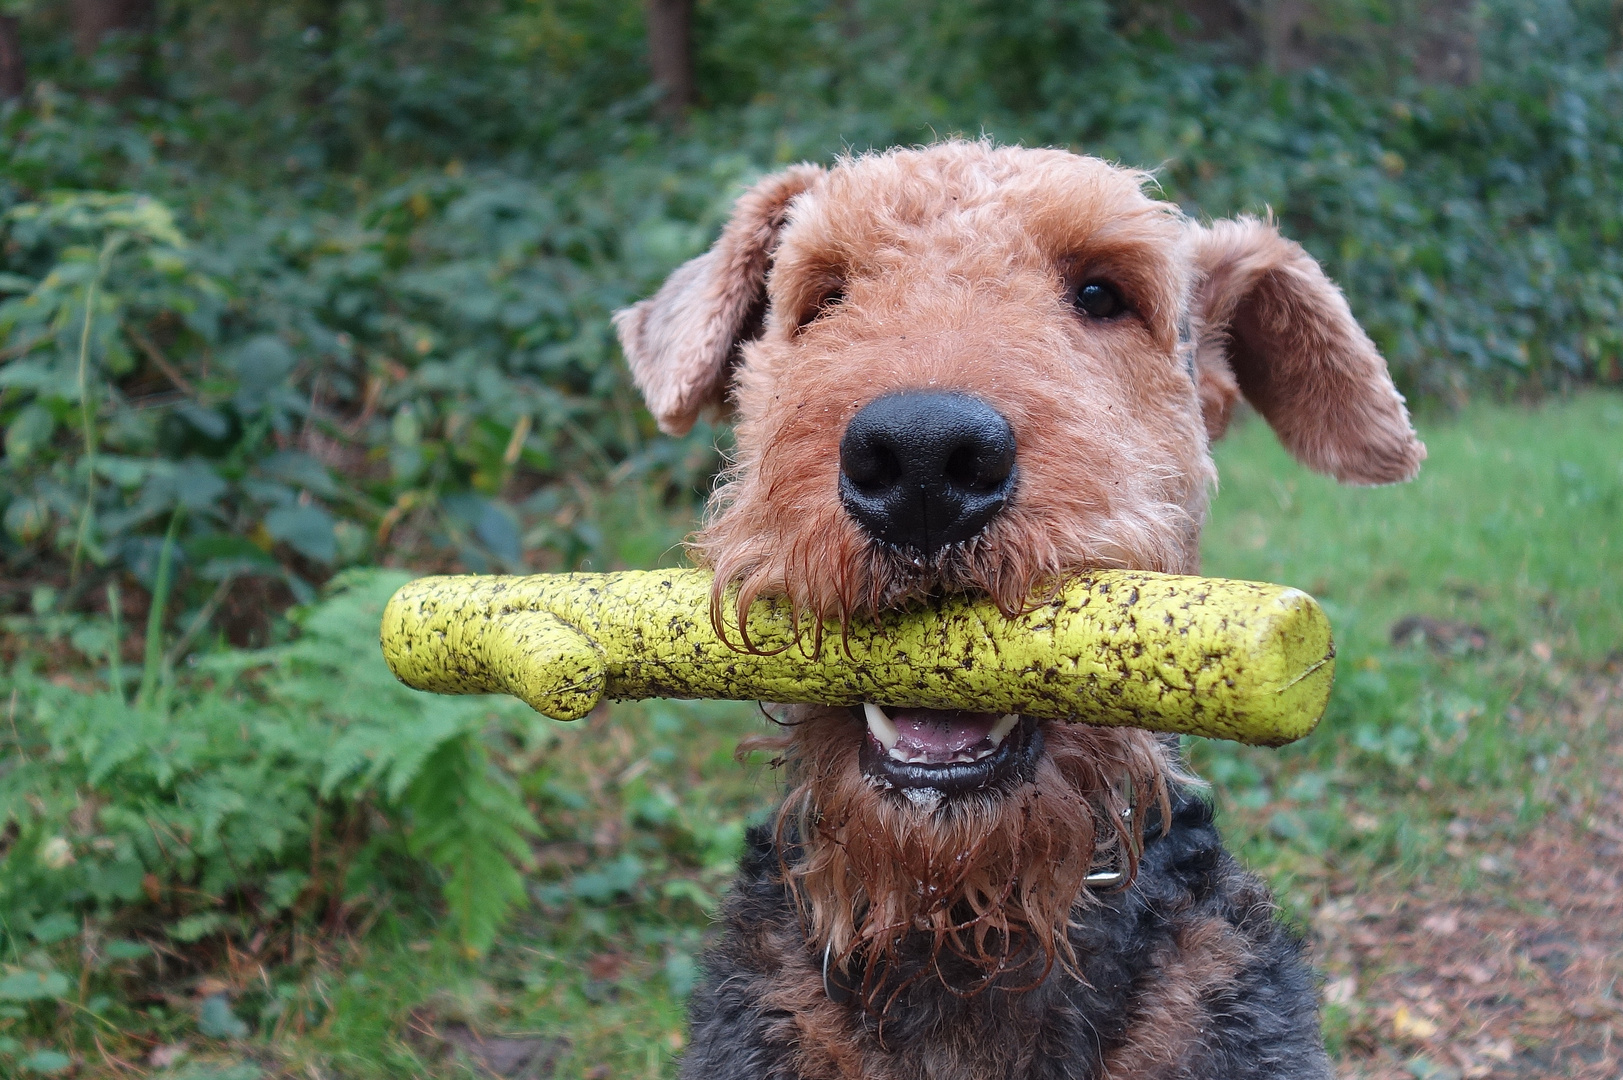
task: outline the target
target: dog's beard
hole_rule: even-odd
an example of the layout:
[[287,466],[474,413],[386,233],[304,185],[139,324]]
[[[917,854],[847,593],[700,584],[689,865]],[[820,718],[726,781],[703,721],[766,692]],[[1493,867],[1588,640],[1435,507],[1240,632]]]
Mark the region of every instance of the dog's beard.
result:
[[996,790],[936,800],[884,789],[862,772],[857,759],[863,732],[844,710],[796,709],[797,726],[784,745],[794,787],[780,812],[778,828],[786,875],[808,926],[808,939],[852,978],[868,1008],[879,1011],[911,981],[950,969],[971,975],[963,985],[948,984],[956,993],[973,994],[993,985],[1014,989],[1039,984],[1054,963],[1076,966],[1067,930],[1076,906],[1092,901],[1083,881],[1097,862],[1113,861],[1132,875],[1141,841],[1142,808],[1165,802],[1168,779],[1176,770],[1165,743],[1147,731],[1050,724],[1033,776]]

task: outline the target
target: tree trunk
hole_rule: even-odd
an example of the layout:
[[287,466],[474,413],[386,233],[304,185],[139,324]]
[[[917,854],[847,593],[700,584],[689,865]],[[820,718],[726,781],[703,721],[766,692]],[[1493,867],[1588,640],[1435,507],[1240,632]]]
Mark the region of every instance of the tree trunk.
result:
[[72,18],[75,47],[80,56],[88,58],[94,55],[108,36],[116,31],[137,34],[149,33],[155,26],[155,0],[72,0]]
[[661,113],[671,119],[680,120],[694,101],[694,87],[691,39],[693,0],[647,0],[645,5],[649,61],[654,82],[662,91],[659,108]]
[[156,0],[72,0],[71,15],[75,49],[85,59],[94,58],[113,35],[124,35],[130,39],[126,50],[121,56],[129,65],[111,90],[113,97],[148,94],[155,92],[153,34],[157,27]]
[[21,47],[19,24],[17,16],[0,14],[0,102],[22,97],[27,89],[27,76],[25,62]]
[[1319,5],[1312,0],[1268,0],[1259,7],[1262,18],[1261,41],[1263,54],[1269,67],[1278,72],[1301,71],[1326,62],[1325,50],[1312,31]]
[[1458,86],[1472,85],[1480,76],[1481,61],[1474,0],[1431,0],[1418,6],[1419,34],[1414,60],[1416,73],[1423,81],[1449,83]]

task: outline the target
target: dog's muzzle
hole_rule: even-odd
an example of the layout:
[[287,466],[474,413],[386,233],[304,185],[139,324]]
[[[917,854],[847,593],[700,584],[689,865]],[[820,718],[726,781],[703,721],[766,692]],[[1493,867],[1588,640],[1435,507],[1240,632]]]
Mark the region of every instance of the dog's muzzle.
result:
[[1016,441],[1008,421],[988,403],[965,393],[908,391],[885,395],[865,405],[851,420],[841,440],[839,491],[845,509],[871,537],[924,559],[977,535],[1009,502],[1015,483]]

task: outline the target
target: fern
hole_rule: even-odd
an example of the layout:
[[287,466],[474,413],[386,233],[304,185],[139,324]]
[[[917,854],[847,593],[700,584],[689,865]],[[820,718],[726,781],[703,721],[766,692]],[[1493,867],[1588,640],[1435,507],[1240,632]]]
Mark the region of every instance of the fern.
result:
[[488,726],[524,715],[517,706],[480,699],[438,697],[410,690],[392,678],[375,646],[382,607],[408,575],[367,569],[340,576],[328,598],[303,617],[300,638],[292,644],[237,659],[237,664],[271,660],[273,671],[262,678],[267,694],[286,708],[321,708],[341,730],[324,754],[319,793],[324,799],[339,795],[354,799],[376,792],[406,830],[408,850],[439,870],[450,919],[465,948],[478,953],[488,948],[511,907],[525,897],[521,870],[532,865],[527,838],[539,830],[512,780],[493,766],[484,743]]
[[436,697],[407,689],[390,676],[375,645],[382,606],[404,575],[368,571],[343,577],[324,600],[302,613],[299,639],[272,649],[218,655],[198,665],[212,680],[130,703],[114,692],[86,694],[18,668],[7,680],[16,704],[0,758],[0,822],[13,822],[17,838],[0,857],[0,919],[16,934],[55,912],[141,900],[155,876],[168,903],[182,896],[206,910],[232,894],[279,911],[317,887],[344,900],[344,890],[374,885],[343,862],[328,877],[311,859],[336,819],[365,805],[381,811],[396,828],[372,839],[374,850],[398,844],[440,876],[451,930],[469,950],[484,951],[524,891],[522,871],[531,865],[528,839],[538,828],[512,779],[500,770],[490,750],[515,735],[532,735],[546,724],[513,702]]
[[415,823],[409,847],[445,873],[444,895],[465,949],[478,954],[488,949],[508,912],[526,896],[521,869],[533,865],[526,838],[539,830],[511,779],[494,769],[482,744],[476,738],[465,736],[442,743],[424,762],[403,796]]

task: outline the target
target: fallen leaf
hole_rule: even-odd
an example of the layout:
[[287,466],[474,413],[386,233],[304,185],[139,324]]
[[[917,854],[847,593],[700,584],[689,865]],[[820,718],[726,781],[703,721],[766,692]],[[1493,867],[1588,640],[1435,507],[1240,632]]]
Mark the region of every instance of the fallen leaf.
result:
[[1357,979],[1350,975],[1332,981],[1326,984],[1323,996],[1325,1002],[1329,1004],[1344,1005],[1350,1004],[1355,998],[1357,989]]
[[1424,1017],[1415,1015],[1405,1006],[1400,1006],[1395,1012],[1392,1022],[1394,1030],[1398,1036],[1425,1040],[1435,1036],[1439,1030],[1437,1024]]
[[588,959],[585,966],[588,974],[593,979],[605,982],[609,982],[618,978],[625,963],[624,955],[612,952],[607,952],[594,955]]
[[1459,930],[1459,921],[1457,913],[1452,911],[1447,911],[1429,915],[1421,921],[1421,927],[1432,934],[1445,937],[1452,935]]
[[171,1068],[185,1055],[187,1048],[184,1043],[176,1043],[156,1046],[148,1056],[149,1063],[155,1068],[164,1069]]

